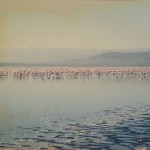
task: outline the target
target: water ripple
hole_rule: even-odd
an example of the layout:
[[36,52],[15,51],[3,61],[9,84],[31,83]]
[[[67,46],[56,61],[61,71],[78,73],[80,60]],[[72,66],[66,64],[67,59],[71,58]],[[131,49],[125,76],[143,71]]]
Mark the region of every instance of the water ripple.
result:
[[[91,114],[90,121],[85,118],[78,122],[67,118],[62,124],[60,120],[48,121],[45,119],[42,126],[37,125],[37,126],[30,127],[18,126],[17,130],[23,133],[29,133],[27,134],[20,134],[17,138],[17,135],[13,138],[8,139],[12,142],[5,143],[1,142],[0,144],[0,148],[21,147],[26,148],[41,147],[41,149],[46,149],[49,147],[54,147],[57,149],[88,149],[93,150],[99,149],[112,150],[116,149],[133,150],[137,149],[140,147],[147,148],[146,150],[150,147],[150,105],[138,105],[134,106],[125,106],[121,108],[114,108],[111,110],[102,110],[96,113],[96,117],[92,117],[95,113]],[[100,117],[102,113],[105,116]]]

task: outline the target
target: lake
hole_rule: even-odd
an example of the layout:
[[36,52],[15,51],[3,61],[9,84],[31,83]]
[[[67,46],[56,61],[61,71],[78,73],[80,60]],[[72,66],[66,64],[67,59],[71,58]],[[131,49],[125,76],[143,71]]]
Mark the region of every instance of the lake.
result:
[[46,149],[50,148],[63,149],[87,149],[94,150],[98,149],[113,150],[130,150],[146,148],[148,150],[150,146],[150,78],[109,78],[105,75],[101,77],[94,75],[87,78],[75,78],[71,79],[65,78],[37,78],[33,77],[25,78],[18,78],[10,76],[2,77],[0,79],[0,148],[16,148],[20,149],[27,148],[33,148]]

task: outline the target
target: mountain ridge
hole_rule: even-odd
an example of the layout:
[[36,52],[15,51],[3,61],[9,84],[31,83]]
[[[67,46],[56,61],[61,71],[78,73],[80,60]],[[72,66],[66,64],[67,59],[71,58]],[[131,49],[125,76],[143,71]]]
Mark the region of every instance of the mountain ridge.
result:
[[[118,67],[122,66],[123,67],[127,66],[132,67],[137,66],[142,67],[146,66],[150,66],[150,48],[149,51],[139,52],[107,52],[86,57],[87,58],[75,59],[65,60],[59,61],[59,60],[54,63],[47,62],[41,61],[35,63],[27,62],[26,63],[22,62],[16,63],[10,62],[0,63],[0,66],[78,66],[76,67],[81,66],[87,67],[89,66],[93,67],[96,66],[113,67]],[[47,58],[48,60],[48,55]]]
[[150,66],[150,51],[145,51],[147,52],[109,52],[96,55],[90,56],[88,58],[84,59],[70,60],[67,64],[79,66],[79,65],[84,66],[110,66],[114,67],[121,66]]

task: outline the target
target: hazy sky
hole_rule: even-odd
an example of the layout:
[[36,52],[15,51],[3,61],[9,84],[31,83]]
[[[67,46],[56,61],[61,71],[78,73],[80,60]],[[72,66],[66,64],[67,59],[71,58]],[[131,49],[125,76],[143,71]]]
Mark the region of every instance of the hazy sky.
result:
[[150,48],[150,1],[138,0],[131,0],[126,1],[120,0],[113,1],[113,0],[76,0],[0,0],[0,58],[1,60],[6,51],[9,51],[5,49],[24,48],[30,48],[28,47],[37,48],[76,48],[113,49],[141,48]]

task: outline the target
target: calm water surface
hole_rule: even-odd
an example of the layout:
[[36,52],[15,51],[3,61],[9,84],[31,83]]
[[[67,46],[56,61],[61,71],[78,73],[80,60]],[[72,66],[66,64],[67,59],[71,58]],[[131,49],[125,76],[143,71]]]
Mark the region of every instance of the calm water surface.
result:
[[60,80],[37,80],[31,79],[21,80],[9,78],[0,80],[0,148],[34,148],[38,148],[45,149],[49,147],[55,147],[59,149],[92,149],[121,150],[133,150],[139,147],[146,147],[148,150],[150,146],[150,80],[141,80],[125,79],[117,81],[105,78],[100,79],[96,78],[83,80],[79,79],[73,80],[66,79]]

